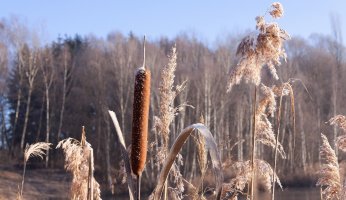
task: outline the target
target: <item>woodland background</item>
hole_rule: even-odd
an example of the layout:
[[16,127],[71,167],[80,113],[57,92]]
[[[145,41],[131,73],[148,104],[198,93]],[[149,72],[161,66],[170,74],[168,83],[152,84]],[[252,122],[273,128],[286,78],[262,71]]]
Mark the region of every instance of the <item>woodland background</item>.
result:
[[[0,159],[4,162],[22,162],[22,155],[24,144],[48,140],[55,145],[61,140],[70,137],[80,139],[81,127],[85,126],[88,140],[94,149],[97,180],[104,184],[104,190],[113,184],[120,185],[123,174],[119,145],[107,110],[115,110],[128,145],[130,141],[134,78],[134,72],[143,62],[143,38],[132,33],[126,34],[111,32],[105,39],[91,35],[62,36],[49,43],[43,43],[38,32],[31,30],[15,17],[0,20]],[[186,102],[192,106],[187,106],[175,119],[171,127],[171,142],[184,127],[199,121],[201,114],[213,134],[220,148],[223,161],[245,160],[250,157],[251,106],[253,87],[243,83],[236,87],[229,93],[225,93],[230,69],[237,64],[236,49],[241,39],[247,33],[236,35],[229,35],[210,47],[191,33],[183,33],[171,40],[164,37],[156,40],[148,40],[146,46],[146,63],[152,74],[152,82],[150,112],[150,124],[153,129],[153,118],[159,114],[159,91],[160,71],[167,63],[167,56],[172,46],[176,44],[178,56],[175,82],[177,86],[187,79],[187,87],[177,96],[176,105]],[[312,34],[308,39],[295,36],[286,43],[287,61],[282,64],[278,70],[280,82],[292,81],[295,97],[295,128],[293,124],[289,98],[284,99],[280,139],[288,155],[287,160],[279,160],[278,173],[284,184],[313,186],[317,180],[315,172],[320,163],[319,152],[321,131],[332,141],[339,131],[325,123],[333,116],[346,113],[345,99],[346,91],[345,47],[342,43],[340,27],[337,23],[332,23],[331,35]],[[184,164],[181,170],[184,177],[191,179],[195,174],[197,162],[194,141],[188,141],[182,152]],[[153,187],[156,179],[154,161],[149,149],[148,163],[143,178],[149,187]],[[53,149],[50,153],[48,168],[63,168],[63,152]],[[261,146],[257,154],[272,164],[274,151]],[[268,71],[263,71],[264,83],[274,83]],[[155,134],[149,134],[149,144],[156,141]],[[38,165],[44,165],[44,162],[34,161]]]

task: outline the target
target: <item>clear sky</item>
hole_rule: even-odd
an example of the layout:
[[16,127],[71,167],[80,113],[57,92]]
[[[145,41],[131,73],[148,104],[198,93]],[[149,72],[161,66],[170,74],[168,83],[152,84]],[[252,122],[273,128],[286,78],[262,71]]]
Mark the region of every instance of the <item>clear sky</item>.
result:
[[[0,7],[0,17],[19,16],[32,28],[44,27],[45,32],[44,37],[47,41],[56,39],[59,35],[73,35],[77,33],[83,35],[92,34],[102,37],[113,31],[119,31],[126,34],[131,31],[136,35],[142,35],[146,34],[149,39],[156,39],[163,35],[171,38],[183,32],[191,32],[204,41],[210,44],[229,33],[241,33],[246,30],[253,30],[255,25],[254,19],[257,15],[265,13],[273,1],[265,0],[168,0],[145,0],[141,1],[121,0],[92,0],[3,0]],[[299,35],[306,38],[312,33],[331,34],[330,14],[338,14],[345,45],[346,35],[346,0],[282,0],[285,12],[284,17],[279,20],[280,25],[292,35]]]

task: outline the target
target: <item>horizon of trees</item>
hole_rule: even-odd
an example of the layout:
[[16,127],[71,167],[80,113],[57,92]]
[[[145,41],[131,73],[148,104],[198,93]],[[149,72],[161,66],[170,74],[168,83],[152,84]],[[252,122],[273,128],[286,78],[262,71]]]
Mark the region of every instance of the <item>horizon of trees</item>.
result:
[[[134,71],[143,63],[142,39],[132,33],[125,35],[116,32],[110,33],[105,39],[92,36],[66,36],[46,44],[41,44],[37,33],[29,29],[19,21],[12,19],[1,19],[0,27],[0,149],[9,152],[15,157],[20,155],[25,145],[41,141],[51,142],[55,146],[60,140],[70,137],[80,139],[81,127],[85,126],[88,140],[94,148],[96,170],[101,174],[107,184],[111,187],[114,177],[118,180],[121,175],[121,158],[119,154],[118,142],[107,111],[112,109],[116,113],[128,145],[130,140],[134,78]],[[150,125],[153,126],[153,118],[159,114],[159,85],[161,69],[167,64],[167,56],[172,46],[176,44],[178,56],[175,81],[177,85],[187,80],[187,88],[177,97],[176,104],[186,102],[194,108],[188,107],[177,116],[171,126],[171,142],[183,128],[198,121],[201,114],[213,134],[219,146],[223,161],[232,160],[242,160],[250,155],[251,105],[252,88],[244,84],[236,85],[230,94],[226,92],[229,69],[237,64],[236,49],[242,35],[232,35],[225,38],[212,48],[187,33],[179,35],[172,40],[163,37],[155,41],[146,41],[146,63],[152,74],[150,117]],[[296,124],[295,129],[290,121],[292,116],[289,99],[284,98],[281,122],[281,140],[288,155],[287,160],[279,160],[278,164],[279,174],[301,172],[308,173],[308,169],[319,163],[320,132],[324,133],[333,141],[339,131],[325,123],[336,114],[346,114],[346,107],[342,104],[346,96],[346,73],[345,46],[343,46],[340,31],[335,27],[333,36],[325,36],[316,34],[308,39],[294,37],[286,43],[287,61],[282,64],[278,71],[282,83],[291,80],[295,94]],[[184,177],[192,179],[197,160],[193,141],[188,141],[183,150],[184,165],[182,170]],[[55,167],[63,165],[63,158],[61,152],[52,149],[46,161],[46,166]],[[155,183],[155,170],[149,161],[143,177],[151,184]],[[272,162],[273,152],[260,145],[260,151],[259,155]],[[264,82],[271,86],[274,81],[267,71],[263,71]],[[149,130],[149,144],[154,141],[152,130]],[[234,144],[244,139],[236,147],[232,148]]]

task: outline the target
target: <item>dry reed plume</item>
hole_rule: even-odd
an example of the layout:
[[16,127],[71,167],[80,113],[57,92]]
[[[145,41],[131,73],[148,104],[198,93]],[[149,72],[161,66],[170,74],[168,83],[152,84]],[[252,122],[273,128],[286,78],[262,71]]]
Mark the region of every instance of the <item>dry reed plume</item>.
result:
[[[257,108],[256,113],[256,126],[255,133],[256,141],[268,146],[272,147],[273,149],[277,149],[281,156],[285,159],[286,157],[282,144],[278,143],[276,143],[276,138],[273,129],[272,124],[268,118],[268,116],[274,116],[274,112],[275,112],[277,108],[276,105],[276,99],[278,96],[273,92],[278,89],[277,88],[277,87],[270,88],[262,84],[261,86],[261,90],[264,96],[260,101]],[[283,92],[282,95],[288,94],[288,92]]]
[[24,152],[24,160],[23,173],[22,177],[21,188],[17,195],[17,200],[22,199],[23,195],[24,180],[25,176],[26,169],[26,165],[30,157],[38,157],[42,159],[43,159],[43,156],[46,155],[47,150],[50,148],[51,143],[41,142],[39,142],[31,145],[27,145]]
[[[256,19],[256,29],[258,33],[245,37],[238,46],[237,53],[240,57],[239,61],[235,68],[233,68],[231,72],[227,90],[229,93],[233,86],[239,84],[242,79],[245,79],[246,82],[250,82],[256,85],[256,86],[260,84],[261,80],[261,70],[264,65],[266,65],[275,79],[279,78],[276,71],[276,67],[281,64],[281,59],[286,60],[286,55],[285,51],[283,47],[283,42],[291,37],[289,35],[285,30],[281,29],[277,23],[273,22],[267,23],[264,18],[266,16],[258,16]],[[283,14],[283,8],[281,4],[277,2],[272,4],[271,11],[268,13],[274,18],[280,18]]]
[[[176,107],[174,105],[174,101],[176,97],[185,87],[186,81],[179,85],[174,88],[174,80],[177,63],[177,57],[176,46],[173,46],[171,51],[167,58],[169,58],[168,63],[162,70],[161,75],[161,79],[159,88],[160,102],[160,112],[158,117],[155,116],[154,125],[160,138],[162,138],[162,144],[157,153],[156,158],[156,165],[161,166],[164,162],[167,157],[169,145],[169,138],[170,126],[174,118],[183,108],[186,104],[182,104]],[[169,188],[172,198],[179,199],[183,199],[184,185],[184,180],[180,172],[179,166],[183,165],[182,157],[179,153],[177,156],[176,162],[174,162],[170,173],[174,183],[176,187]],[[165,187],[165,192],[164,196],[167,197],[167,181]]]
[[336,156],[335,152],[331,147],[326,136],[322,134],[321,133],[322,143],[322,144],[320,148],[320,155],[322,159],[323,159],[325,163],[323,164],[321,169],[319,172],[320,177],[316,185],[321,187],[324,188],[322,192],[322,193],[326,199],[343,199],[344,196],[342,190],[342,185],[340,177],[338,160]]
[[174,82],[175,72],[177,64],[176,59],[177,61],[177,55],[176,48],[177,47],[173,46],[170,55],[167,57],[169,58],[168,65],[162,69],[161,74],[161,79],[159,88],[160,102],[160,113],[158,117],[157,116],[155,122],[155,126],[158,132],[163,139],[163,144],[165,148],[168,148],[169,136],[169,129],[170,125],[174,118],[176,112],[174,108],[174,97],[175,99]]
[[75,139],[71,138],[65,139],[59,142],[56,148],[62,148],[64,152],[65,158],[65,169],[72,173],[71,195],[71,199],[76,200],[80,200],[93,199],[100,200],[100,186],[92,175],[94,170],[93,159],[93,150],[90,144],[86,140],[84,129],[83,127],[81,142]]
[[345,134],[342,135],[337,137],[336,142],[337,147],[344,152],[346,152],[346,117],[342,115],[337,115],[329,120],[329,122],[331,125],[335,125],[337,126],[343,130]]
[[337,126],[345,131],[346,131],[346,116],[340,115],[338,115],[334,117],[329,120],[329,123],[332,125],[337,125]]
[[[278,98],[286,95],[290,95],[290,90],[287,84],[289,83],[285,83],[280,86],[274,86],[270,88],[262,84],[261,85],[262,97],[257,106],[256,111],[256,116],[255,139],[256,143],[261,143],[270,147],[279,153],[284,160],[286,155],[282,144],[278,142],[277,137],[275,136],[272,124],[270,121],[269,117],[274,115],[277,109],[276,98]],[[236,162],[233,167],[236,169],[237,173],[235,178],[231,180],[231,182],[225,185],[223,189],[224,195],[229,197],[230,199],[235,198],[245,189],[246,184],[250,184],[253,171],[252,170],[252,166],[250,161]],[[270,191],[272,186],[274,182],[278,183],[280,187],[282,187],[280,182],[275,172],[267,162],[259,159],[255,159],[254,164],[254,168],[256,172],[259,172],[259,175],[263,177],[268,190]],[[265,173],[264,169],[268,170],[268,173]]]
[[[278,134],[276,137],[269,117],[273,117],[276,110],[276,98],[280,97],[280,107],[281,105],[282,96],[291,95],[291,104],[294,103],[293,94],[290,84],[286,83],[280,86],[267,87],[263,83],[261,86],[262,97],[257,106],[257,87],[261,82],[261,71],[263,66],[267,66],[274,79],[279,79],[276,69],[281,63],[281,59],[286,60],[286,54],[282,43],[290,38],[289,34],[285,30],[281,29],[276,22],[265,22],[265,15],[256,17],[256,27],[257,33],[248,36],[242,39],[238,46],[236,54],[240,56],[238,63],[231,71],[227,91],[230,92],[233,86],[239,84],[242,79],[255,85],[253,113],[252,148],[251,162],[247,161],[243,162],[243,168],[246,168],[244,174],[240,174],[232,181],[241,180],[240,186],[234,183],[227,184],[223,191],[230,194],[229,198],[237,198],[237,194],[244,189],[246,184],[249,184],[251,199],[254,199],[254,181],[258,167],[265,166],[265,169],[271,171],[271,175],[266,174],[266,182],[278,182],[275,172],[267,162],[263,161],[259,162],[256,158],[256,146],[258,142],[273,148],[275,151],[275,167],[276,165],[276,154],[279,152],[282,158],[286,158],[285,152],[282,145],[278,141]],[[274,2],[269,10],[271,17],[276,19],[283,16],[283,8],[280,3]],[[274,185],[272,198],[274,200]],[[278,123],[280,123],[280,119],[278,116]]]

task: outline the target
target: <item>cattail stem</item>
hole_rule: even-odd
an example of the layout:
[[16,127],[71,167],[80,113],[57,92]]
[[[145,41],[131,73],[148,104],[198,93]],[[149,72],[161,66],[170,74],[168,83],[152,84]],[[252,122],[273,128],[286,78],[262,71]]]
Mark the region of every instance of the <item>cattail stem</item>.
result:
[[145,47],[146,43],[146,37],[144,34],[143,43],[143,67],[145,70],[146,65],[145,67],[146,63],[146,51]]
[[141,186],[141,175],[137,175],[137,200],[140,200],[140,196]]
[[255,182],[255,162],[256,144],[256,138],[255,134],[256,130],[256,110],[257,92],[257,86],[255,86],[254,96],[253,105],[253,116],[252,139],[252,152],[251,163],[252,169],[251,186],[251,200],[255,199],[254,198]]
[[276,199],[275,198],[275,176],[277,165],[277,161],[278,147],[278,143],[280,131],[281,112],[282,104],[282,100],[283,94],[281,94],[280,97],[278,112],[277,121],[277,131],[275,147],[274,162],[274,166],[272,178],[272,200]]

